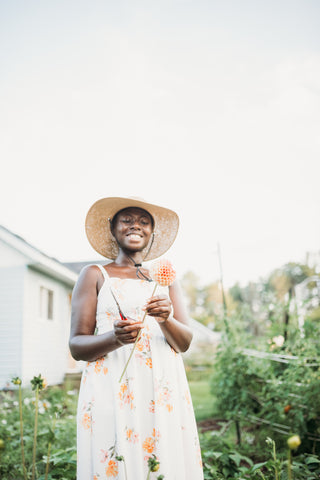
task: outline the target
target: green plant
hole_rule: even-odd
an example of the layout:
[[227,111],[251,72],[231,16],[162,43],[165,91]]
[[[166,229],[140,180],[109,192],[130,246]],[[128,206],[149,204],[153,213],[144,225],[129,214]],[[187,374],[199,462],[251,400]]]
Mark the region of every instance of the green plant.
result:
[[269,450],[264,455],[263,461],[255,462],[242,453],[239,449],[223,438],[225,432],[207,432],[204,434],[200,434],[202,452],[204,467],[204,480],[211,480],[236,479],[243,480],[247,479],[256,480],[312,480],[319,479],[320,471],[320,461],[318,457],[314,455],[304,454],[294,456],[288,460],[283,452],[277,453],[275,441],[268,437],[266,443]]
[[[75,415],[77,399],[76,392],[59,387],[48,387],[41,394],[38,399],[37,430],[37,437],[36,448],[34,448],[35,442],[35,424],[36,390],[22,389],[16,383],[18,390],[0,392],[0,437],[3,442],[3,448],[0,453],[0,480],[24,480],[32,478],[33,458],[35,451],[34,476],[40,480],[75,480],[76,474],[76,430]],[[21,418],[23,418],[23,427],[21,430]],[[22,454],[22,444],[24,453],[24,462]]]
[[253,464],[250,458],[243,455],[227,442],[219,432],[206,432],[200,436],[204,469],[204,476],[205,480],[214,479],[224,479],[239,478],[238,474],[248,469]]
[[261,346],[259,350],[254,348],[254,343],[249,335],[237,335],[233,332],[221,342],[217,353],[211,381],[211,387],[217,400],[215,405],[219,417],[236,422],[239,428],[238,441],[241,441],[241,431],[245,425],[251,424],[256,430],[260,437],[273,437],[282,448],[286,448],[284,438],[294,432],[300,435],[302,442],[301,451],[307,453],[320,454],[320,362],[319,347],[311,338],[301,337],[299,330],[292,326],[289,332],[289,339],[282,345],[278,346],[270,341]]
[[38,431],[38,423],[39,401],[39,392],[45,388],[45,382],[44,378],[42,378],[40,374],[37,378],[36,376],[31,380],[32,388],[35,392],[35,410],[34,433],[33,447],[32,464],[32,480],[34,480],[35,476],[36,460],[37,435]]
[[22,394],[21,379],[18,377],[16,377],[12,379],[12,383],[17,386],[18,386],[19,402],[19,413],[20,429],[20,433],[21,451],[22,465],[24,480],[28,479],[27,478],[27,474],[25,462],[24,447],[23,426],[23,422],[22,401]]

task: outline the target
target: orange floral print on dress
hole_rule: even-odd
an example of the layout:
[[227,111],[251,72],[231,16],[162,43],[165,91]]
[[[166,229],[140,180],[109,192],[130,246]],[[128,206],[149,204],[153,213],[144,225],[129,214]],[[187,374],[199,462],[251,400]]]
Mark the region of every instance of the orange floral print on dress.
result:
[[159,430],[157,430],[154,428],[153,427],[152,435],[155,439],[159,439],[160,438],[160,434]]
[[107,374],[108,372],[108,368],[104,366],[104,357],[100,358],[101,359],[96,360],[94,370],[95,373],[98,374],[102,372],[103,374]]
[[143,443],[143,448],[146,452],[150,453],[154,453],[153,452],[155,448],[155,441],[152,437],[147,437]]
[[128,388],[126,384],[124,383],[125,384],[121,384],[120,388],[120,392],[122,395],[126,392]]
[[164,380],[164,379],[159,380],[161,381],[156,381],[155,386],[155,391],[156,395],[155,402],[156,405],[161,407],[165,407],[166,409],[169,413],[173,411],[172,398],[172,390],[171,386],[169,382]]
[[[149,334],[146,330],[149,328],[146,326],[145,327],[145,332],[142,333],[139,340],[136,345],[136,351],[139,352],[144,352],[150,354],[150,349],[151,351],[150,344],[150,332]],[[140,356],[140,355],[136,353],[136,356]]]
[[160,437],[160,431],[153,428],[151,436],[146,438],[144,442],[143,443],[143,448],[145,451],[149,453],[153,453],[155,449],[156,445]]
[[188,391],[185,391],[185,393],[184,397],[187,403],[188,407],[191,407],[192,405],[190,394]]
[[139,440],[139,434],[135,433],[134,429],[130,428],[126,428],[126,438],[128,442],[133,443],[137,443]]
[[91,413],[92,407],[95,401],[94,397],[91,398],[93,399],[89,402],[85,402],[82,407],[82,411],[81,424],[84,429],[87,430],[91,429],[94,422],[92,421],[92,417]]
[[[140,339],[136,345],[135,352],[135,358],[140,361],[141,364],[145,364],[148,368],[152,369],[153,365],[152,364],[151,352],[150,341],[151,336],[149,332],[145,332],[141,335]],[[146,325],[145,329],[146,331],[148,327]]]
[[118,465],[116,461],[112,460],[110,460],[106,469],[106,476],[109,477],[116,477],[118,474]]
[[134,393],[129,390],[128,380],[127,378],[126,382],[121,384],[120,386],[120,390],[118,394],[118,395],[120,402],[120,406],[122,409],[125,405],[129,405],[131,410],[135,409],[134,400]]
[[149,404],[149,410],[151,413],[155,413],[155,401],[153,400],[151,400]]
[[107,458],[108,460],[109,455],[108,451],[101,449],[100,452],[101,458],[100,462],[102,463],[106,462]]
[[203,465],[201,453],[201,448],[197,437],[194,438],[195,449],[197,457],[198,462],[201,468],[203,467]]
[[82,424],[85,429],[90,429],[91,427],[91,417],[89,413],[84,413],[83,417],[82,418]]

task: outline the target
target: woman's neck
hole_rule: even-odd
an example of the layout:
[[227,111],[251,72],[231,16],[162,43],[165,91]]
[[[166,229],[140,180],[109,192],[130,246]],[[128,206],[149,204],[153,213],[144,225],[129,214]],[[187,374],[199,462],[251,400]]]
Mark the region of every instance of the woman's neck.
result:
[[121,250],[120,250],[118,255],[116,259],[114,260],[114,264],[118,266],[128,267],[131,266],[136,267],[137,265],[141,266],[142,262],[142,256],[140,252],[130,252],[130,254]]

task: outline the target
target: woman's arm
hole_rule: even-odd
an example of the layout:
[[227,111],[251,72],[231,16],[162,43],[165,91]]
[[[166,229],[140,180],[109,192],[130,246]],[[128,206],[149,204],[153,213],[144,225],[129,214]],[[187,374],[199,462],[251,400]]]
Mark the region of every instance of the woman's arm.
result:
[[189,347],[192,340],[193,334],[189,325],[189,317],[183,300],[182,293],[179,283],[176,280],[169,288],[169,297],[162,295],[151,297],[146,304],[145,308],[147,312],[147,314],[153,316],[158,322],[162,331],[171,347],[177,352],[185,352]]
[[139,330],[144,326],[130,317],[125,321],[119,320],[114,322],[114,329],[104,334],[98,335],[94,335],[96,324],[96,318],[97,298],[98,292],[101,287],[101,273],[98,267],[94,266],[88,266],[81,271],[79,278],[74,288],[72,296],[72,304],[71,327],[69,345],[72,356],[77,360],[94,361],[112,351],[126,344],[134,342]]

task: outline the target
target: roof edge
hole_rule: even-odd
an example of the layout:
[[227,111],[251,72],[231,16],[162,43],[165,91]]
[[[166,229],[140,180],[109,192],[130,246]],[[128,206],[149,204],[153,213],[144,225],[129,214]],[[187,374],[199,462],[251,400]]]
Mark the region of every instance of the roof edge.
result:
[[26,257],[27,261],[26,262],[27,265],[48,274],[53,275],[62,280],[70,284],[74,284],[77,280],[78,276],[73,270],[64,265],[58,260],[45,254],[30,244],[21,237],[17,235],[5,227],[0,224],[0,239],[19,252]]

